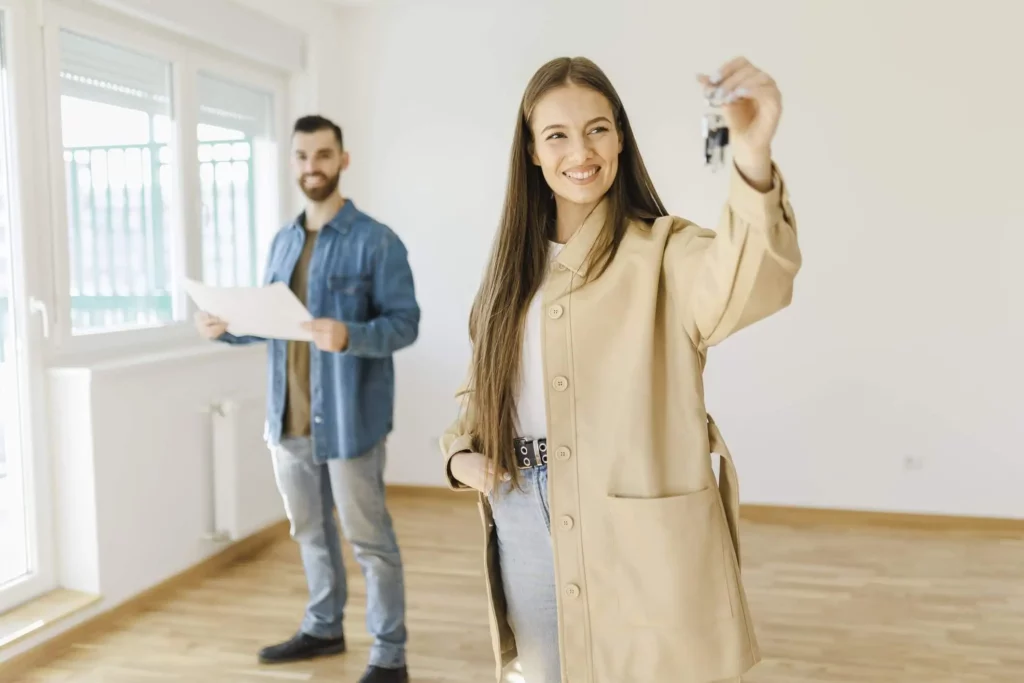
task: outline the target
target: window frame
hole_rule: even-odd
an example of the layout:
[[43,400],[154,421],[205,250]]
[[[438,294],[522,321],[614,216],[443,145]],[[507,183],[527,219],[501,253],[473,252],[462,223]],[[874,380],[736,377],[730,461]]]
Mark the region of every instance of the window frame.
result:
[[[197,129],[199,119],[197,74],[202,71],[271,93],[273,97],[274,133],[278,143],[277,159],[280,215],[277,222],[284,224],[291,203],[287,184],[290,87],[291,73],[259,64],[176,34],[169,34],[142,20],[92,10],[88,12],[52,3],[47,9],[43,27],[47,101],[47,136],[49,140],[51,250],[54,294],[50,343],[51,361],[59,363],[129,351],[133,353],[199,344],[190,316],[194,308],[185,293],[182,278],[202,279],[202,231]],[[60,34],[65,30],[169,62],[171,73],[171,155],[176,167],[172,176],[173,205],[170,209],[168,229],[173,234],[169,262],[176,275],[172,288],[175,320],[167,324],[72,334],[70,285],[69,222],[65,198],[67,190],[63,157],[60,67]]]

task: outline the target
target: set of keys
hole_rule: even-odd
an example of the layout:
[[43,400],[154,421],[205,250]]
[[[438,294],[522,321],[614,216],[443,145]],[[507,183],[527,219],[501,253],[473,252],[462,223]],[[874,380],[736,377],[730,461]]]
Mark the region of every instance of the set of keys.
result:
[[704,140],[704,147],[705,165],[711,167],[712,171],[718,171],[725,163],[725,155],[729,140],[729,131],[724,118],[718,110],[722,104],[708,95],[706,102],[709,109],[702,118],[702,132]]

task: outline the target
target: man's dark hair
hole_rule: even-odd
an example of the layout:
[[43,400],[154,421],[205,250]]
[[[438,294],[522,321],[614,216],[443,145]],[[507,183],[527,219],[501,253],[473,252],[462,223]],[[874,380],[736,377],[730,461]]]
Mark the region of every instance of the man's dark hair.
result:
[[332,130],[340,148],[344,150],[342,130],[339,126],[329,119],[319,115],[308,115],[300,118],[296,121],[293,130],[293,135],[296,133],[313,133],[322,130]]

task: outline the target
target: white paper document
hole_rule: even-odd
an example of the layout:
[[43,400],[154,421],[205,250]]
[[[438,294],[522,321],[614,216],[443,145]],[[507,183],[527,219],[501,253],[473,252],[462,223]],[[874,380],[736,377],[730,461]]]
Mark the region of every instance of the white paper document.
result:
[[312,320],[311,314],[284,282],[278,282],[262,287],[228,287],[212,286],[186,278],[186,290],[199,309],[219,318],[228,323],[228,332],[237,336],[252,335],[268,339],[278,339],[300,341],[312,341],[312,333],[302,328],[302,324]]

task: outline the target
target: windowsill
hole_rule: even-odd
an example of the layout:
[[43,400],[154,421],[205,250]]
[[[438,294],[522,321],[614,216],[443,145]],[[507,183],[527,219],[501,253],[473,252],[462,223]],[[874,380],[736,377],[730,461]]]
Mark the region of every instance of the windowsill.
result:
[[205,341],[200,338],[193,325],[181,322],[168,325],[92,333],[68,337],[58,336],[48,354],[48,361],[51,366],[71,366],[86,365],[131,355],[158,353],[201,345]]
[[75,372],[82,370],[102,371],[123,370],[163,363],[176,362],[184,359],[210,357],[243,351],[257,355],[265,352],[265,344],[254,344],[247,346],[236,346],[224,343],[204,340],[194,336],[188,339],[161,345],[141,346],[129,349],[121,349],[104,352],[81,352],[51,357],[50,368],[51,373]]
[[53,625],[100,601],[100,596],[64,589],[56,589],[7,612],[0,615],[0,654],[5,649],[36,633]]

